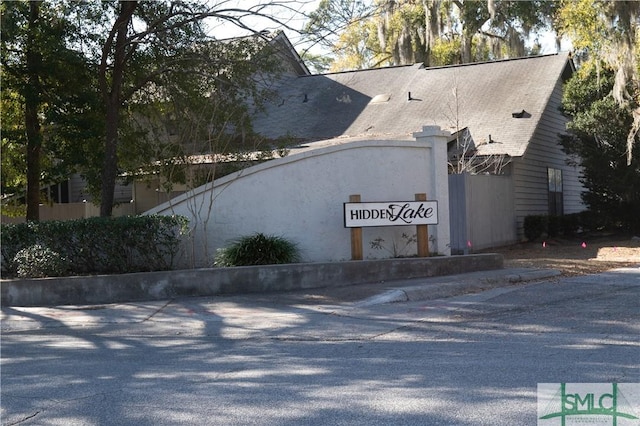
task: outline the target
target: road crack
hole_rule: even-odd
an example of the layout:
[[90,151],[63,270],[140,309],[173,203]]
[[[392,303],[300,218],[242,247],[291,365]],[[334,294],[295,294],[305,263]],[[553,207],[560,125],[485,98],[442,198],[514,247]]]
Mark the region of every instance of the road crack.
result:
[[36,411],[36,412],[23,418],[19,420],[14,421],[9,423],[6,423],[5,426],[11,426],[19,424],[27,421],[34,418],[35,417],[42,412],[40,411]]
[[148,321],[161,312],[170,304],[175,300],[173,299],[171,299],[168,301],[162,306],[145,318],[140,322],[143,323],[144,323]]

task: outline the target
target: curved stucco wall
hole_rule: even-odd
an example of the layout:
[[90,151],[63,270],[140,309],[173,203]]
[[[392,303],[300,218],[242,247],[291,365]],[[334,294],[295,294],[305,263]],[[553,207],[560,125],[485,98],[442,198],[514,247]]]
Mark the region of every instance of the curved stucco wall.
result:
[[[350,229],[344,227],[343,203],[348,201],[351,194],[360,194],[363,201],[412,201],[416,193],[436,193],[433,150],[426,142],[411,140],[363,140],[348,142],[313,150],[266,162],[218,180],[214,184],[201,187],[147,213],[184,215],[189,218],[194,230],[192,253],[196,266],[204,266],[211,263],[211,259],[217,248],[226,246],[232,239],[257,232],[285,237],[296,243],[301,251],[302,260],[312,262],[341,261],[351,259]],[[364,257],[372,259],[393,257],[394,246],[404,255],[413,255],[417,252],[415,244],[406,247],[406,237],[415,234],[415,226],[363,228]],[[448,200],[439,200],[440,225],[429,227],[429,234],[434,238],[429,248],[435,252],[445,253],[448,242]],[[382,251],[371,248],[371,242],[379,237],[384,240]],[[443,181],[447,181],[445,164]],[[445,241],[438,241],[438,232]]]

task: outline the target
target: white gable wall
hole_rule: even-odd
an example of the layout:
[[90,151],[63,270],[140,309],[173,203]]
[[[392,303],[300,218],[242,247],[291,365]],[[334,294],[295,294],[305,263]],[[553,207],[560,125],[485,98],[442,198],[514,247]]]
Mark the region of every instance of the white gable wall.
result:
[[[424,140],[357,140],[272,160],[218,180],[213,187],[206,185],[146,213],[152,214],[176,214],[188,217],[194,230],[193,266],[209,266],[216,249],[227,246],[232,239],[258,232],[284,237],[298,244],[303,260],[312,262],[351,260],[350,229],[344,227],[343,203],[349,201],[350,194],[360,194],[362,202],[372,201],[412,201],[416,193],[426,193],[429,199],[439,198],[439,226],[429,226],[429,235],[435,240],[429,245],[432,252],[448,254],[449,234],[448,188],[446,170],[446,138],[441,138],[435,150]],[[402,249],[406,241],[402,234],[414,235],[416,226],[363,228],[364,258],[392,258],[393,244]],[[381,237],[389,251],[371,249],[370,242]],[[400,254],[415,255],[416,247],[414,243]],[[433,163],[441,164],[435,170]]]
[[513,160],[513,172],[516,219],[519,238],[523,238],[523,223],[526,216],[534,214],[549,214],[547,168],[553,168],[562,170],[563,182],[563,201],[565,214],[580,212],[586,209],[579,195],[585,190],[580,181],[580,168],[567,165],[566,161],[567,157],[560,144],[559,134],[565,134],[567,119],[560,114],[559,109],[561,104],[562,88],[562,83],[558,80],[537,128],[524,156]]

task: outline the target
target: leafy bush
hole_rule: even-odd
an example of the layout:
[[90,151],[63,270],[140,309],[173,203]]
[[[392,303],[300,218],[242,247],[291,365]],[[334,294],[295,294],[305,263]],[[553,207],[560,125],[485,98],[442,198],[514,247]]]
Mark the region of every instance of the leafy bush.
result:
[[562,216],[562,229],[565,236],[575,236],[580,228],[585,228],[581,221],[581,213],[572,213],[574,214],[569,214]]
[[69,275],[88,274],[110,274],[162,270],[170,269],[180,247],[181,237],[186,233],[188,220],[180,216],[161,216],[133,216],[113,218],[94,218],[65,221],[30,222],[19,224],[1,224],[0,232],[3,269],[10,275],[18,275],[17,253],[24,249],[37,245],[48,248],[67,262]]
[[561,236],[570,237],[576,236],[579,232],[589,232],[603,230],[619,230],[618,224],[607,222],[601,215],[596,212],[588,211],[583,212],[568,214],[561,216],[533,215],[525,217],[524,226],[525,237],[530,241],[534,241],[544,235],[551,237]]
[[300,260],[297,245],[281,237],[273,236],[267,236],[261,233],[257,233],[252,235],[242,237],[232,242],[229,247],[218,249],[214,261],[214,266],[226,267],[277,264],[294,263]]
[[58,253],[40,244],[36,244],[22,249],[14,257],[13,261],[16,266],[16,273],[18,277],[34,277],[32,278],[59,276],[65,275],[69,267],[68,261]]
[[563,223],[563,216],[549,215],[547,218],[547,229],[546,229],[548,237],[555,237],[559,235],[564,230],[562,229]]
[[531,215],[525,217],[524,222],[524,233],[526,238],[530,241],[534,241],[539,238],[545,233],[547,232],[548,216],[544,215]]

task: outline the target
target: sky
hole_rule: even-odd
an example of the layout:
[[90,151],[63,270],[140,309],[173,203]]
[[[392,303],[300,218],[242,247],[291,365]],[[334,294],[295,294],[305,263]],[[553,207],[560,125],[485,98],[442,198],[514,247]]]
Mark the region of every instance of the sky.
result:
[[[255,16],[245,16],[241,21],[250,28],[260,31],[264,30],[271,31],[284,30],[291,42],[296,46],[301,42],[300,37],[294,30],[301,30],[307,21],[305,15],[317,9],[321,0],[221,0],[214,1],[218,8],[252,10],[259,11],[265,15],[273,16],[286,26],[280,25],[272,20]],[[219,38],[230,38],[250,34],[250,32],[228,22],[211,20],[207,23],[211,32]],[[293,30],[287,30],[286,25]]]
[[[558,53],[556,49],[555,40],[555,33],[548,31],[539,35],[538,37],[541,44],[542,48],[541,54],[549,54]],[[571,42],[567,39],[563,38],[561,42],[561,46],[560,51],[567,51],[571,50],[572,46]]]

